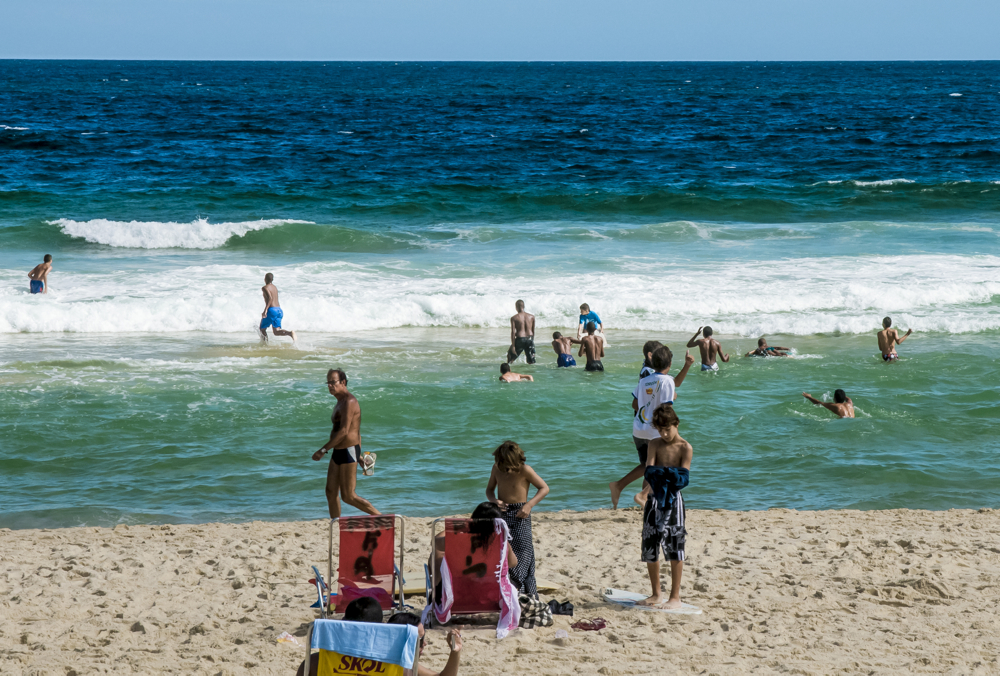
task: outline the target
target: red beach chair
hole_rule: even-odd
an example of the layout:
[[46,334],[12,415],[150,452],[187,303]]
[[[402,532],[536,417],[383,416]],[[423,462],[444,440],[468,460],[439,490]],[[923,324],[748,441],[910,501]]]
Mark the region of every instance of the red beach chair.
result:
[[[501,621],[498,625],[498,638],[503,638],[511,629],[516,628],[520,614],[516,591],[505,578],[506,544],[507,531],[504,523],[502,532],[495,532],[488,546],[483,546],[482,537],[471,531],[472,519],[449,518],[436,520],[432,523],[431,546],[435,552],[437,524],[444,521],[444,557],[442,571],[446,562],[450,576],[452,599],[449,615],[467,615],[497,613],[501,614]],[[428,605],[433,604],[438,581],[437,572],[431,569],[431,584],[428,590]],[[507,611],[505,615],[503,599],[504,593],[503,583],[507,589]],[[489,519],[491,529],[495,522]]]
[[[366,516],[331,518],[328,545],[328,581],[336,580],[337,595],[329,600],[331,605],[335,602],[335,612],[343,613],[349,603],[357,598],[367,596],[376,599],[384,610],[403,606],[403,582],[401,572],[403,568],[405,524],[403,518],[397,515]],[[333,578],[333,545],[334,525],[339,522],[339,547],[338,576]],[[399,524],[398,566],[396,565],[395,536],[397,519]]]

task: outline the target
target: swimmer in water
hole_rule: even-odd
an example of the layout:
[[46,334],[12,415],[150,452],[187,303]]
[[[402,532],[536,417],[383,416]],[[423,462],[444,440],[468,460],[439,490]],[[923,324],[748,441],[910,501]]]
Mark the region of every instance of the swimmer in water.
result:
[[826,408],[841,418],[855,418],[853,403],[847,396],[843,389],[837,389],[834,394],[834,403],[829,403],[821,401],[804,392],[802,393],[805,398],[814,404],[822,406]]
[[769,346],[765,338],[761,337],[758,341],[758,345],[756,349],[746,353],[745,357],[785,357],[790,356],[788,353],[790,348],[774,346]]

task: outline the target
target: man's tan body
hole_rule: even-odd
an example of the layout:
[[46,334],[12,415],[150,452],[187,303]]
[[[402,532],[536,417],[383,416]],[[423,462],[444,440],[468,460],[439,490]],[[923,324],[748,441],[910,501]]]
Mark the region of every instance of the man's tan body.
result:
[[822,406],[834,413],[840,418],[855,418],[855,414],[852,400],[848,397],[844,403],[834,403],[824,402],[813,397],[804,391],[803,396],[813,404]]
[[[268,282],[261,288],[265,304],[261,317],[263,320],[267,315],[268,308],[280,308],[278,297],[278,291],[273,282]],[[287,330],[272,326],[272,333],[276,336],[287,336],[291,337],[293,341],[296,341],[296,335],[294,331]],[[266,342],[267,338],[266,329],[259,331],[262,339]]]
[[511,371],[503,374],[499,378],[500,381],[509,383],[516,382],[533,382],[533,376],[525,374],[516,373]]
[[604,349],[604,342],[602,338],[590,332],[581,339],[580,344],[581,346],[577,356],[584,356],[585,353],[588,367],[595,362],[599,362],[605,356]]
[[530,364],[534,364],[536,360],[534,343],[535,325],[535,316],[524,311],[524,303],[521,299],[514,303],[517,313],[510,318],[510,344],[507,355],[507,364],[511,363],[519,357],[521,352],[525,353],[526,361]]
[[552,341],[552,346],[556,354],[559,355],[565,354],[572,355],[572,344],[581,344],[582,341],[567,336],[563,336]]
[[[677,425],[672,425],[667,428],[658,430],[661,438],[651,440],[648,446],[646,466],[674,467],[690,469],[693,453],[693,447],[679,435]],[[683,561],[670,561],[672,586],[669,599],[664,604],[660,587],[660,561],[647,563],[649,578],[654,594],[644,600],[637,602],[637,605],[654,606],[666,609],[675,609],[683,607],[680,597],[680,586],[683,568]]]
[[896,349],[896,345],[901,344],[905,339],[911,335],[912,329],[908,330],[905,335],[899,336],[897,329],[891,327],[891,323],[887,327],[883,321],[884,328],[877,333],[878,345],[884,361],[891,361],[899,358]]
[[[361,445],[360,420],[361,414],[359,402],[347,389],[346,383],[335,372],[327,376],[328,390],[338,400],[331,417],[332,429],[329,441],[312,455],[312,459],[317,462],[331,449],[343,449]],[[372,515],[381,514],[369,502],[355,493],[357,462],[337,464],[331,459],[328,471],[325,490],[331,518],[337,518],[341,515],[340,495],[346,503]]]
[[51,262],[43,262],[43,263],[36,265],[27,275],[30,280],[35,281],[41,281],[43,285],[42,293],[45,294],[48,290],[47,275],[52,270],[52,266]]
[[716,368],[717,362],[717,358],[725,363],[729,363],[729,355],[723,353],[721,345],[715,338],[710,336],[699,339],[698,337],[705,327],[700,327],[688,342],[686,347],[691,348],[698,347],[701,355],[701,362],[704,367]]

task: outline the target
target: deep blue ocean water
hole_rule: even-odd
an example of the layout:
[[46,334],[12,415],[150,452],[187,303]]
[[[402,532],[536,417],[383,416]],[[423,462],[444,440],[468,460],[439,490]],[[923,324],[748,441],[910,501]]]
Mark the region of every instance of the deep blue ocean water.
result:
[[[698,508],[964,507],[997,505],[1000,305],[1000,63],[269,63],[0,61],[0,526],[65,525],[150,521],[310,518],[323,515],[322,469],[307,459],[324,438],[332,400],[315,385],[329,366],[348,365],[365,412],[365,445],[380,453],[380,471],[360,488],[380,506],[418,515],[468,511],[481,497],[491,449],[506,437],[518,438],[554,489],[542,507],[581,509],[607,505],[606,484],[633,464],[628,403],[644,339],[667,339],[677,355],[696,327],[711,323],[725,345],[745,353],[761,334],[797,348],[798,358],[781,364],[734,358],[718,377],[698,374],[683,386],[677,409],[699,454],[688,502]],[[611,347],[603,380],[535,365],[535,389],[502,390],[494,381],[514,300],[521,297],[538,317],[540,355],[550,330],[574,330],[576,306],[587,300],[606,321]],[[257,346],[261,277],[274,271],[288,325],[303,334],[299,346]],[[853,394],[862,414],[854,423],[833,422],[801,399],[801,390],[828,396],[838,386]],[[884,368],[873,335],[885,313],[918,333],[901,348],[904,362]],[[49,295],[29,296],[25,274],[47,252],[56,258]]]

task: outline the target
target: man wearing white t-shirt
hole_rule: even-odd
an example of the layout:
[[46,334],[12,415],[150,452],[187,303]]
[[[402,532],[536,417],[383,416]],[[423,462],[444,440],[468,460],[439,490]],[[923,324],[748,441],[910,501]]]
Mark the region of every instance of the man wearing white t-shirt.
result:
[[[659,438],[659,433],[652,425],[652,413],[661,403],[673,404],[675,397],[675,388],[680,386],[694,361],[689,351],[686,352],[685,363],[683,367],[675,378],[668,374],[672,361],[672,354],[668,347],[662,346],[654,351],[651,358],[652,366],[655,372],[641,379],[633,392],[633,439],[639,458],[639,464],[620,480],[609,484],[612,496],[613,508],[616,509],[621,493],[631,483],[644,475],[649,440]],[[635,502],[644,506],[649,491],[648,486],[644,483],[643,490],[635,496]]]

